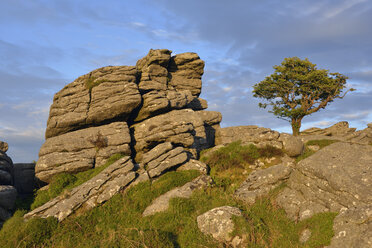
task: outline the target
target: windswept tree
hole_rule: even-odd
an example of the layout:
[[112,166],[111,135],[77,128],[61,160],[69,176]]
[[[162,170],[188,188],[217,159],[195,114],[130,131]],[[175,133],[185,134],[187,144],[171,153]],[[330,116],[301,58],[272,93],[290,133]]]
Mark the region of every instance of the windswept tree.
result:
[[346,80],[349,78],[339,73],[331,73],[327,70],[323,69],[317,69],[316,65],[312,63],[307,59],[302,60],[296,56],[291,58],[285,58],[283,62],[278,66],[274,66],[275,72],[260,82],[254,85],[253,96],[264,99],[264,103],[259,103],[259,107],[265,108],[271,105],[272,109],[268,111],[279,118],[290,121],[292,127],[293,135],[299,135],[301,124],[302,119],[306,116],[325,108],[331,102],[337,98],[342,98],[350,91],[354,91],[353,87],[343,92],[346,87]]

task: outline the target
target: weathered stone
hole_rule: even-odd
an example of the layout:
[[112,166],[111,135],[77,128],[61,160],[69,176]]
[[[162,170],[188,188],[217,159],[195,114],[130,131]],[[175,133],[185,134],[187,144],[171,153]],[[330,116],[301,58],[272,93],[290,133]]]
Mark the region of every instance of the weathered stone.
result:
[[195,96],[199,96],[201,92],[201,87],[202,85],[201,78],[204,72],[204,61],[202,61],[196,53],[184,53],[173,56],[169,62],[168,70],[170,74],[170,81],[167,87],[176,89],[177,91],[182,90],[188,90]]
[[191,95],[190,91],[182,91],[178,92],[174,91],[151,91],[143,95],[143,105],[140,110],[135,120],[136,121],[140,121],[150,117],[165,113],[173,109],[180,109],[184,108],[191,102],[194,97]]
[[[52,106],[51,105],[46,134],[46,138],[52,137],[89,126],[98,124],[108,120],[112,120],[116,118],[123,120],[127,120],[134,109],[136,109],[141,103],[141,98],[136,81],[138,73],[136,67],[124,66],[111,66],[98,69],[80,77],[73,82],[64,87],[61,91],[55,94]],[[91,86],[86,85],[91,83]]]
[[13,163],[10,157],[5,153],[0,151],[0,170],[2,170],[10,173],[11,175],[12,173],[13,167]]
[[20,194],[29,194],[33,193],[35,186],[35,164],[33,163],[17,163],[15,164],[14,165],[14,186]]
[[221,128],[216,131],[216,135],[215,144],[217,145],[224,144],[228,144],[240,140],[244,143],[246,142],[261,143],[267,141],[276,141],[279,137],[279,133],[268,128],[264,128],[256,126],[237,126],[231,127]]
[[47,139],[40,149],[39,155],[39,159],[36,165],[35,172],[37,177],[42,181],[49,182],[54,175],[64,172],[74,173],[86,170],[103,165],[110,156],[117,153],[121,153],[127,155],[131,155],[130,146],[131,139],[128,127],[125,122],[115,122],[110,124],[102,126],[88,128],[71,132]]
[[173,144],[187,148],[199,150],[203,147],[207,146],[205,129],[203,121],[197,113],[190,109],[185,109],[181,110],[174,110],[165,114],[159,115],[146,120],[133,126],[134,132],[134,137],[136,141],[135,148],[137,153],[136,162],[141,161],[143,153],[147,152],[160,143],[169,142]]
[[218,207],[211,210],[197,217],[197,221],[200,231],[207,235],[211,235],[214,239],[225,242],[231,241],[232,237],[230,235],[231,232],[233,232],[235,227],[232,218],[233,215],[238,216],[242,215],[241,211],[237,208],[229,206],[221,206],[223,207]]
[[69,192],[67,192],[53,199],[41,206],[28,213],[23,217],[26,219],[37,217],[46,218],[50,216],[56,217],[60,221],[64,220],[67,217],[80,209],[88,210],[106,201],[129,185],[135,178],[137,174],[133,171],[134,167],[130,157],[123,157],[109,166],[96,176],[81,185],[76,187]]
[[356,128],[349,128],[349,123],[346,121],[342,121],[335,124],[330,127],[323,129],[315,127],[310,128],[305,130],[300,133],[304,136],[309,135],[313,135],[332,136],[336,136],[340,137],[348,135],[354,132],[355,132]]
[[182,186],[173,189],[155,199],[143,212],[143,216],[149,216],[159,212],[163,212],[167,210],[168,210],[170,200],[174,198],[190,198],[192,194],[194,191],[205,187],[211,182],[211,178],[210,177],[205,175],[202,175],[189,182]]
[[278,164],[262,170],[258,170],[251,173],[248,177],[236,191],[234,194],[237,198],[243,201],[249,205],[253,205],[257,198],[267,195],[269,191],[280,185],[284,180],[288,179],[292,169],[282,164]]
[[17,191],[16,190],[13,186],[7,185],[0,185],[0,207],[5,208],[3,209],[8,210],[13,209],[17,195]]
[[137,61],[136,66],[139,70],[141,70],[145,67],[147,67],[151,65],[159,65],[163,67],[167,67],[171,56],[172,51],[171,51],[167,49],[155,49],[157,50],[150,49],[149,53],[144,57],[141,59]]
[[173,149],[173,147],[172,143],[168,142],[166,142],[158,145],[152,149],[148,152],[144,154],[141,162],[144,166],[145,165],[154,160],[158,158],[162,155]]
[[304,150],[304,144],[301,140],[301,139],[292,135],[284,133],[281,133],[279,139],[279,141],[281,141],[283,145],[283,148],[288,155],[292,157],[298,156],[302,154]]
[[187,108],[190,108],[194,110],[203,110],[208,108],[208,104],[206,100],[198,97],[199,98],[193,98],[195,99],[191,101],[187,106]]
[[193,170],[197,170],[204,174],[207,174],[209,171],[209,167],[204,163],[198,160],[192,159],[189,160],[189,161],[177,168],[177,171]]
[[346,247],[361,248],[367,248],[372,247],[372,210],[371,205],[368,207],[351,208],[341,212],[334,220],[334,224],[333,229],[335,234],[331,241],[331,245],[326,247],[330,248],[342,248]]
[[150,177],[155,177],[159,176],[164,172],[170,169],[180,165],[184,163],[188,160],[188,156],[185,150],[181,147],[177,147],[177,148],[171,150],[163,154],[157,158],[151,161],[144,165],[144,166]]
[[330,145],[320,150],[313,155],[299,162],[287,182],[289,188],[279,194],[277,200],[278,204],[283,207],[289,217],[295,220],[308,218],[317,213],[326,211],[339,212],[344,209],[367,206],[371,206],[372,202],[372,196],[371,192],[372,184],[370,178],[372,178],[372,147],[368,145],[362,145],[339,142]]
[[6,142],[0,141],[0,151],[5,152],[3,153],[7,152],[8,148],[8,144]]

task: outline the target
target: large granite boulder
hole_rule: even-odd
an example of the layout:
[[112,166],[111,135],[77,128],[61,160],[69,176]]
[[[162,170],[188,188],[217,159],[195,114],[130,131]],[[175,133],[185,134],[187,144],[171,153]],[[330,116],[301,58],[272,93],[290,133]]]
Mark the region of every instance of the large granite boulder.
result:
[[79,209],[88,210],[108,200],[117,193],[125,189],[136,177],[135,167],[130,157],[126,156],[113,163],[96,176],[81,185],[76,187],[70,191],[55,198],[43,205],[26,214],[24,218],[40,217],[45,218],[52,216],[57,218],[60,222]]
[[201,78],[204,72],[204,63],[196,53],[184,53],[173,56],[171,59],[168,66],[170,75],[169,87],[172,87],[177,90],[190,90],[193,96],[198,96],[201,92],[202,83]]
[[[372,203],[372,162],[372,146],[342,142],[337,142],[320,150],[313,155],[299,162],[291,174],[287,182],[288,187],[279,194],[276,200],[279,206],[283,207],[289,217],[294,220],[302,220],[310,217],[317,213],[324,212],[340,212],[340,215],[336,217],[334,226],[335,236],[332,240],[330,247],[367,247],[372,233],[371,209]],[[359,240],[364,242],[363,245],[358,246]],[[343,246],[344,242],[351,245]]]
[[73,82],[67,85],[59,92],[54,97],[53,103],[51,106],[46,132],[46,138],[48,138],[86,127],[96,125],[112,120],[119,119],[123,121],[127,120],[132,113],[142,102],[137,83],[138,72],[135,66],[110,66],[108,67],[100,68],[80,77]]
[[131,139],[128,127],[125,122],[113,122],[113,123],[97,127],[93,127],[75,131],[47,139],[39,151],[39,159],[36,165],[35,172],[37,177],[44,182],[49,182],[53,176],[62,172],[67,172],[74,173],[86,170],[103,165],[110,156],[117,153],[127,155],[131,155],[130,145]]

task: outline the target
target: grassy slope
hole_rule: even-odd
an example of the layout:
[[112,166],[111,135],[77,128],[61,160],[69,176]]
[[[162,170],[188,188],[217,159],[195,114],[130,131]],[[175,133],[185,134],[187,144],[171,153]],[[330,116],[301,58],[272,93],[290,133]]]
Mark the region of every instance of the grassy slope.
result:
[[[58,224],[55,218],[41,219],[34,219],[24,224],[21,217],[24,212],[19,211],[11,219],[7,221],[0,233],[0,247],[224,247],[224,245],[217,243],[211,238],[202,234],[197,228],[196,217],[201,214],[215,207],[226,205],[239,207],[243,212],[243,217],[234,218],[237,227],[234,233],[247,238],[247,247],[320,247],[329,243],[330,239],[333,235],[332,228],[333,220],[336,214],[332,213],[319,214],[307,220],[297,223],[289,220],[282,209],[277,206],[274,200],[275,196],[284,186],[277,188],[268,197],[260,199],[252,207],[247,207],[233,198],[232,193],[241,179],[238,175],[227,182],[226,175],[233,175],[241,173],[240,166],[227,166],[219,166],[217,159],[214,163],[210,163],[213,179],[222,183],[194,193],[191,199],[172,199],[170,209],[166,212],[143,218],[141,213],[155,198],[175,187],[182,185],[199,175],[197,171],[169,172],[153,182],[144,182],[132,188],[124,194],[118,194],[106,203],[79,216],[73,216]],[[243,147],[239,144],[233,144],[222,151],[226,155],[215,155],[224,157],[223,164],[229,163],[239,158],[258,153],[257,148],[249,147]],[[299,243],[299,235],[304,228],[309,228],[313,234],[308,242],[304,244]],[[209,160],[214,158],[204,158],[205,162]]]

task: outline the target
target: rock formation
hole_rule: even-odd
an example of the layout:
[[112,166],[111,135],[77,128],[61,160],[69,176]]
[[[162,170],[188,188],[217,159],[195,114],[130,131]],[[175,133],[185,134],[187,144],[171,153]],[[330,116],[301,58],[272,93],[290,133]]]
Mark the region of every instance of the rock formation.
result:
[[14,207],[17,194],[17,190],[13,186],[13,163],[10,157],[7,156],[6,152],[8,149],[8,143],[0,141],[0,228],[4,221],[11,217],[11,213]]
[[[74,173],[102,166],[111,155],[118,153],[130,156],[144,168],[147,168],[151,177],[159,176],[163,171],[182,164],[193,158],[197,159],[200,150],[214,145],[214,135],[222,118],[220,113],[211,111],[203,111],[207,106],[206,101],[200,98],[204,63],[196,53],[185,53],[171,56],[171,51],[166,49],[150,50],[149,54],[138,61],[135,66],[111,66],[98,69],[80,77],[66,86],[54,96],[46,129],[46,140],[39,151],[39,159],[36,165],[36,175],[40,180],[49,183],[53,176],[62,172],[69,172]],[[152,162],[148,160],[142,161],[142,157],[148,153],[152,154],[156,153],[156,160]],[[172,148],[158,151],[156,147],[163,144]]]
[[[44,182],[49,183],[55,175],[63,172],[74,173],[102,166],[110,156],[118,153],[127,156],[109,167],[89,181],[75,188],[67,194],[56,198],[27,214],[24,218],[53,216],[61,220],[81,208],[88,209],[107,200],[114,194],[139,182],[157,177],[169,170],[180,168],[180,170],[197,169],[204,173],[208,171],[207,166],[197,160],[201,150],[213,146],[215,133],[222,118],[219,112],[203,110],[207,107],[206,101],[200,98],[204,62],[194,53],[179,54],[172,57],[170,50],[152,50],[134,66],[111,66],[98,69],[80,77],[66,86],[55,95],[47,124],[46,139],[39,152],[39,158],[35,169],[36,177]],[[182,190],[188,194],[203,181],[201,179]]]

